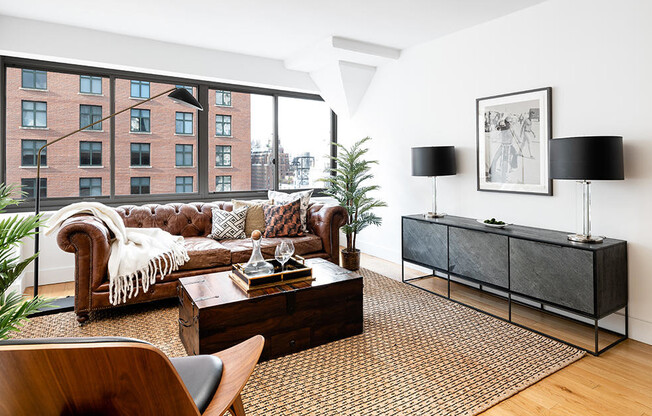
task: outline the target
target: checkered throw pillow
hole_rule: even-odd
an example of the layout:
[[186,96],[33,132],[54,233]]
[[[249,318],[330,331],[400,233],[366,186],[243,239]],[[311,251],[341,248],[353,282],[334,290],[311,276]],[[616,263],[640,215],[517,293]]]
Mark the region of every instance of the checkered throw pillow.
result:
[[218,240],[223,239],[241,239],[246,238],[244,226],[248,207],[245,206],[239,209],[231,211],[228,211],[220,209],[212,209],[212,231],[208,237]]
[[286,205],[263,205],[263,209],[265,218],[265,231],[263,236],[267,238],[280,237],[290,237],[303,235],[303,228],[301,222],[301,201],[298,199]]

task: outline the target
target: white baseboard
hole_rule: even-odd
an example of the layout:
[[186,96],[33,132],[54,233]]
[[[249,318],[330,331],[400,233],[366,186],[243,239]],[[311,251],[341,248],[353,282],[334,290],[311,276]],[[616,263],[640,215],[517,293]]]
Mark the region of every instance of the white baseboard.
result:
[[[44,269],[41,269],[39,275],[39,286],[43,285],[59,283],[70,282],[74,281],[74,267],[64,266],[64,267]],[[27,271],[22,279],[23,283],[23,288],[33,286],[33,281],[34,275],[33,271]]]
[[652,322],[650,322],[629,316],[629,338],[648,344],[652,345]]

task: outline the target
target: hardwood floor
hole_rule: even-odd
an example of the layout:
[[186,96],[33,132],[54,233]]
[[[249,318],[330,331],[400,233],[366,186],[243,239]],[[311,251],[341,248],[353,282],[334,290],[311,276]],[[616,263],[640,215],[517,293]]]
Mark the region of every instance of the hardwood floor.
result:
[[[631,340],[627,340],[598,357],[587,356],[484,412],[482,416],[549,415],[571,415],[575,416],[594,415],[652,416],[652,346]],[[555,335],[568,337],[574,342],[580,343],[586,338],[585,327],[570,323],[565,319],[553,317],[527,308],[512,311],[527,321],[527,325],[543,329],[556,331]],[[401,266],[379,258],[363,254],[361,263],[363,267],[397,280],[401,279]],[[500,300],[486,294],[479,294],[475,291],[464,291],[462,287],[452,291],[460,300],[471,303],[478,302],[498,315],[504,313],[500,305]],[[74,283],[69,283],[41,286],[41,293],[47,296],[65,296],[74,294]],[[421,276],[421,272],[407,268],[406,278]],[[433,281],[429,283],[424,280],[423,285],[429,284],[438,287],[442,291],[441,282]]]
[[[53,284],[45,285],[39,285],[39,295],[44,297],[55,298],[61,298],[69,296],[74,296],[74,282],[66,282],[62,283]],[[33,295],[33,287],[27,287],[24,292],[24,294],[30,297]]]
[[[574,416],[595,415],[652,416],[652,346],[631,340],[627,340],[598,357],[589,355],[546,378],[484,412],[481,416],[565,415]],[[519,322],[538,329],[553,331],[555,335],[581,345],[587,338],[592,338],[592,331],[581,325],[528,308],[523,307],[514,309],[512,313],[524,320]],[[455,299],[482,307],[501,317],[505,310],[501,306],[502,299],[459,286],[450,290]],[[361,266],[397,280],[401,280],[401,266],[385,260],[362,254]],[[424,279],[421,284],[444,293],[446,283],[439,279]],[[418,277],[425,273],[406,268],[406,278]],[[607,343],[607,334],[601,334],[602,342]]]

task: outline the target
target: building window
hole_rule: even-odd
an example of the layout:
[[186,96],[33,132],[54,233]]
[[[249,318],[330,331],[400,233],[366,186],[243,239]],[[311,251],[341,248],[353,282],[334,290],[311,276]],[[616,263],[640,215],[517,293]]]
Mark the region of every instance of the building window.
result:
[[231,191],[231,176],[216,176],[216,192],[224,192]]
[[232,106],[231,101],[231,91],[216,90],[216,105],[221,106],[231,107]]
[[[46,144],[46,140],[22,140],[21,145],[21,166],[37,166],[37,157],[39,149]],[[45,148],[41,154],[41,166],[47,166],[47,148]]]
[[79,189],[80,197],[98,196],[102,196],[102,178],[79,178]]
[[131,143],[131,166],[150,166],[150,144],[146,143]]
[[185,89],[192,94],[193,94],[193,87],[189,86],[179,85],[175,85],[175,88],[181,88]]
[[22,88],[29,89],[47,90],[47,72],[43,71],[22,69]]
[[28,127],[47,128],[47,102],[22,101],[22,127]]
[[[35,190],[36,178],[22,178],[21,181],[22,190],[24,193],[24,199],[35,199]],[[47,198],[47,178],[40,178],[40,198]]]
[[[102,118],[102,107],[94,105],[80,105],[80,128],[82,128],[96,122],[100,121]],[[101,122],[84,129],[89,130],[102,131],[102,124]]]
[[231,136],[231,115],[216,115],[216,136]]
[[150,194],[150,177],[131,177],[131,194]]
[[192,193],[193,191],[193,177],[191,176],[179,176],[181,177],[176,177],[176,193]]
[[176,112],[175,121],[175,134],[193,134],[193,113],[183,112]]
[[184,167],[193,166],[193,145],[187,144],[176,144],[176,167]]
[[130,132],[150,132],[150,110],[140,109],[131,109],[131,115]]
[[102,77],[90,76],[81,75],[80,78],[80,93],[89,94],[93,94],[102,95]]
[[146,81],[141,81],[131,80],[130,98],[150,98],[150,83]]
[[216,145],[216,161],[215,167],[231,167],[231,146],[225,145]]
[[81,141],[80,144],[80,166],[102,166],[102,142],[95,142]]

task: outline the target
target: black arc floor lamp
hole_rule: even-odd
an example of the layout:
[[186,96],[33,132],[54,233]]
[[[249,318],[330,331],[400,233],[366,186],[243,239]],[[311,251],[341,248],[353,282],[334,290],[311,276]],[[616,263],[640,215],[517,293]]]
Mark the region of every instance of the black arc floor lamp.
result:
[[[52,145],[92,126],[114,117],[129,110],[167,94],[170,99],[179,104],[199,110],[203,112],[203,108],[193,95],[186,88],[172,88],[110,115],[49,142],[39,148],[37,155],[37,170],[35,188],[35,215],[39,215],[40,211],[40,180],[41,154],[43,150]],[[34,261],[34,284],[33,297],[38,296],[39,266],[39,258],[37,255]],[[39,253],[40,241],[39,228],[36,228],[34,244],[34,254]]]

